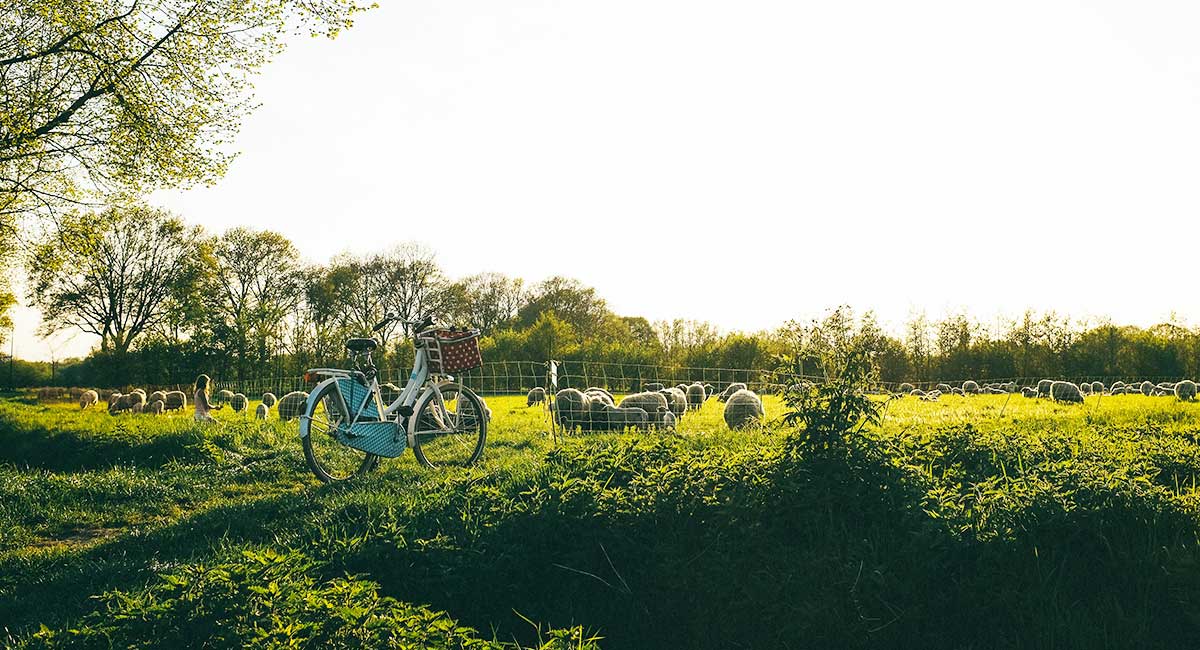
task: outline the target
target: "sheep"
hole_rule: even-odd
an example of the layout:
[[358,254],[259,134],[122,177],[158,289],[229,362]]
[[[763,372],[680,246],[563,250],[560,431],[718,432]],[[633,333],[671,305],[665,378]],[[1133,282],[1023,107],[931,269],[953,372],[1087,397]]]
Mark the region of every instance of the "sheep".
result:
[[278,402],[278,398],[274,394],[270,392],[265,392],[262,397],[261,402],[269,409],[274,406]]
[[567,430],[573,430],[577,428],[587,429],[591,428],[590,405],[591,399],[575,388],[565,388],[556,393],[553,408],[556,420],[560,426]]
[[107,409],[110,414],[115,414],[121,411],[121,398],[124,396],[118,392],[114,392],[109,394]]
[[962,388],[958,387],[954,387],[951,391],[954,395],[960,396],[964,396],[966,394],[965,393]]
[[234,393],[226,389],[223,389],[216,392],[214,396],[214,405],[218,406],[222,406],[230,402],[230,400],[234,397]]
[[280,398],[277,405],[277,409],[280,419],[284,421],[289,421],[299,418],[305,409],[308,398],[308,393],[301,391],[293,391]]
[[705,392],[706,398],[715,395],[715,387],[709,383],[705,383],[703,386]]
[[123,394],[119,392],[113,392],[109,394],[107,401],[110,406],[119,399]]
[[905,382],[900,384],[897,389],[897,392],[901,394],[911,394],[915,387],[913,384]]
[[1050,397],[1050,391],[1053,381],[1048,379],[1042,379],[1037,384],[1038,397]]
[[80,396],[79,401],[81,410],[94,406],[98,403],[98,393],[93,390],[85,390]]
[[183,410],[187,404],[187,395],[182,391],[170,391],[165,393],[164,405],[165,411]]
[[540,387],[535,387],[529,390],[527,394],[527,407],[528,407],[545,402],[546,398],[546,392],[544,388],[539,386]]
[[758,395],[747,389],[741,389],[730,395],[725,405],[723,416],[728,428],[735,430],[743,429],[752,424],[761,423],[765,415],[762,402]]
[[688,406],[688,400],[684,392],[675,387],[671,387],[659,392],[667,398],[669,410],[674,413],[677,418],[681,418],[687,410]]
[[933,391],[919,396],[918,399],[928,402],[937,402],[941,394],[941,393],[937,391]]
[[1145,396],[1150,396],[1153,394],[1155,387],[1149,380],[1143,381],[1140,385],[1140,392]]
[[645,383],[643,386],[643,391],[650,392],[657,392],[663,390],[665,386],[661,383],[657,382],[653,382],[649,383]]
[[703,407],[703,405],[707,398],[707,394],[705,391],[704,386],[697,382],[688,386],[686,390],[686,397],[689,409],[697,410]]
[[610,403],[615,403],[615,399],[612,393],[603,388],[593,386],[586,389],[582,392],[594,398],[597,396],[604,396]]
[[936,385],[936,389],[942,393],[949,393],[952,391],[952,387],[948,384],[944,383],[940,383]]
[[613,402],[606,393],[599,393],[585,392],[584,395],[588,400],[589,422],[591,430],[603,431],[608,429],[610,422],[605,411],[605,406],[614,406]]
[[1083,395],[1087,395],[1091,394],[1091,384],[1088,382],[1083,382],[1078,385],[1080,390]]
[[1079,387],[1071,382],[1061,381],[1055,381],[1051,383],[1050,393],[1051,399],[1057,402],[1072,403],[1084,403],[1084,398]]
[[255,418],[259,420],[265,420],[267,419],[269,408],[264,401],[256,406],[255,413]]
[[629,428],[643,429],[647,428],[649,421],[648,413],[644,409],[637,407],[617,407],[602,401],[599,411],[607,429],[620,431]]
[[141,412],[146,402],[146,396],[144,392],[138,389],[128,394],[124,395],[120,398],[120,410],[126,410],[136,412]]
[[1113,383],[1110,389],[1114,391],[1118,389],[1123,389],[1126,385],[1126,383],[1122,381],[1118,381]]
[[918,397],[922,397],[927,394],[924,390],[914,388],[907,392],[908,395]]
[[1190,380],[1184,380],[1175,384],[1174,391],[1175,397],[1181,401],[1195,401],[1197,394],[1197,384]]
[[621,408],[639,408],[643,410],[647,413],[660,413],[660,408],[663,410],[669,410],[667,397],[660,392],[646,392],[636,393],[629,395],[622,399],[618,405]]
[[149,414],[159,415],[163,414],[165,409],[165,402],[161,399],[156,399],[151,402],[146,410]]
[[1093,381],[1091,385],[1093,393],[1099,394],[1104,392],[1106,386],[1100,381]]
[[748,386],[744,383],[740,382],[735,382],[728,385],[718,396],[718,400],[722,402],[726,402],[730,396],[740,390],[747,390]]
[[980,388],[978,383],[972,380],[968,380],[963,383],[962,388],[964,394],[975,394],[979,392]]
[[1021,393],[1023,397],[1028,398],[1037,398],[1038,394],[1037,390],[1034,388],[1026,386],[1021,389]]
[[146,400],[150,403],[152,403],[155,401],[164,401],[165,405],[165,391],[157,390],[151,393],[150,393]]
[[133,413],[139,414],[145,412],[145,402],[141,401],[135,401],[131,406],[129,410]]
[[248,404],[248,400],[244,394],[240,393],[236,393],[228,400],[233,412],[238,413],[244,412],[247,408]]

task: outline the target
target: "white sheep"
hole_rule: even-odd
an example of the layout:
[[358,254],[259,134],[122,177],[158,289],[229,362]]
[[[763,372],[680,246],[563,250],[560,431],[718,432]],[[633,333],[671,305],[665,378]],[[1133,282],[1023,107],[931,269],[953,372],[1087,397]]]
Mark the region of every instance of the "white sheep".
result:
[[1064,381],[1055,381],[1051,383],[1050,394],[1051,399],[1058,402],[1071,403],[1084,403],[1084,398],[1079,387],[1073,383]]
[[94,390],[85,390],[80,396],[79,401],[81,410],[94,406],[98,403],[98,393]]
[[546,398],[546,390],[542,387],[538,386],[529,390],[527,394],[527,407],[528,407],[545,402]]
[[730,395],[725,404],[723,416],[728,428],[736,430],[742,429],[752,424],[761,423],[765,415],[762,402],[758,395],[747,389],[741,389]]

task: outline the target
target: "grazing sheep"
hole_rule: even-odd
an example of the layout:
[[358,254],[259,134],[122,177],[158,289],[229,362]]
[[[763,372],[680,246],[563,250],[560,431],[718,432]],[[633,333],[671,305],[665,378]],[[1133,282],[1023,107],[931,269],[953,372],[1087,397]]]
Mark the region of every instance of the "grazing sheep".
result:
[[1093,381],[1091,385],[1093,393],[1099,394],[1103,392],[1106,388],[1102,381]]
[[111,414],[115,414],[121,411],[121,398],[124,396],[118,392],[112,392],[109,397],[107,407],[107,411]]
[[247,408],[248,404],[248,400],[244,394],[236,393],[228,400],[233,412],[238,413],[244,412]]
[[593,387],[586,388],[583,392],[588,395],[593,397],[603,395],[610,402],[615,403],[615,399],[612,393],[605,389],[600,387]]
[[728,385],[718,396],[718,400],[722,402],[726,402],[730,396],[740,390],[747,390],[748,388],[746,384],[741,382],[735,382]]
[[940,383],[936,385],[936,389],[942,393],[949,393],[952,391],[952,387],[948,384],[944,383]]
[[269,409],[265,402],[263,402],[256,406],[255,415],[256,419],[261,420],[266,420],[267,418]]
[[286,421],[297,419],[303,414],[308,397],[308,393],[301,391],[293,391],[280,398],[277,407],[278,414],[281,420]]
[[119,392],[112,392],[108,397],[107,401],[110,405],[118,400],[123,394]]
[[678,418],[682,417],[686,411],[688,406],[688,401],[684,392],[675,387],[671,387],[659,392],[667,397],[669,410]]
[[131,405],[130,409],[129,409],[131,413],[139,414],[145,412],[145,402],[141,401],[136,401]]
[[553,408],[556,420],[560,426],[569,431],[576,428],[591,429],[590,404],[590,398],[580,391],[573,388],[561,389],[556,393]]
[[941,393],[937,391],[933,391],[919,396],[918,399],[928,402],[936,402],[940,397]]
[[643,391],[650,392],[657,392],[662,390],[666,387],[662,383],[656,382],[651,382],[643,385]]
[[1118,381],[1113,383],[1110,389],[1111,390],[1121,389],[1125,387],[1126,383],[1122,381]]
[[1184,380],[1175,384],[1174,393],[1177,398],[1182,401],[1195,401],[1197,394],[1197,384],[1190,380]]
[[1022,396],[1026,398],[1035,398],[1039,395],[1036,389],[1031,387],[1022,387],[1021,392]]
[[908,395],[913,396],[922,397],[928,394],[923,390],[915,388],[908,391]]
[[1091,386],[1090,382],[1083,382],[1079,384],[1080,391],[1083,395],[1087,395],[1091,394]]
[[951,391],[954,395],[962,396],[966,395],[962,388],[958,387],[954,387]]
[[648,426],[649,420],[647,412],[643,408],[633,407],[617,407],[604,403],[601,408],[607,428],[614,430],[623,430],[630,427],[644,429]]
[[165,409],[165,402],[161,399],[157,399],[152,401],[151,402],[145,411],[151,414],[158,415],[163,414]]
[[667,397],[661,393],[648,391],[629,395],[621,400],[618,406],[622,408],[640,408],[648,413],[658,413],[661,406],[662,410],[669,410]]
[[233,392],[226,389],[223,389],[216,392],[214,396],[214,405],[219,407],[229,403],[234,396]]
[[962,388],[964,394],[975,394],[980,392],[980,387],[978,383],[972,380],[968,380],[963,383]]
[[1053,381],[1050,390],[1050,395],[1051,399],[1057,402],[1072,403],[1084,403],[1084,398],[1078,386],[1073,383],[1064,381]]
[[546,398],[546,392],[544,388],[539,386],[540,387],[535,387],[529,390],[527,394],[527,407],[528,407],[545,402]]
[[165,392],[160,390],[156,390],[148,395],[147,400],[149,403],[153,403],[155,401],[165,401]]
[[270,392],[265,392],[262,397],[261,403],[265,405],[268,410],[278,402],[278,398],[274,394]]
[[610,422],[607,414],[605,410],[605,406],[614,406],[613,402],[606,393],[596,392],[597,393],[585,392],[584,396],[588,399],[589,419],[590,430],[602,431],[610,428]]
[[1050,391],[1053,381],[1048,379],[1042,379],[1037,384],[1038,397],[1050,397]]
[[144,392],[138,389],[130,393],[121,397],[121,410],[127,410],[135,412],[141,412],[146,402],[146,396]]
[[725,405],[723,416],[728,428],[736,430],[742,429],[752,424],[761,423],[765,415],[762,402],[758,395],[747,389],[741,389],[730,395]]
[[1155,387],[1150,381],[1146,380],[1140,384],[1140,392],[1145,396],[1149,396],[1153,395]]
[[98,403],[98,393],[93,390],[85,390],[80,396],[79,401],[81,410],[89,407],[94,406]]
[[182,391],[170,391],[165,393],[164,406],[166,411],[182,410],[187,406],[187,395]]
[[706,398],[714,395],[716,391],[714,385],[707,383],[702,386],[704,387]]
[[686,388],[686,396],[688,407],[694,410],[702,408],[703,405],[707,398],[704,386],[698,383],[693,383]]
[[897,392],[901,394],[911,394],[915,387],[913,384],[906,382],[900,384],[897,389]]

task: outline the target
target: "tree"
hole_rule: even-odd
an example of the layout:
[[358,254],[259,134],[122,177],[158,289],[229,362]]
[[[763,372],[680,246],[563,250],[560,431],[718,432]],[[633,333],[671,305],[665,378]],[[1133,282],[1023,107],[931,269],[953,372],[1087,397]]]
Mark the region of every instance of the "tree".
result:
[[212,243],[212,255],[205,295],[215,340],[224,342],[235,358],[238,379],[246,377],[253,361],[266,362],[271,355],[271,344],[282,338],[287,317],[299,306],[304,291],[303,270],[298,260],[299,256],[293,244],[283,235],[270,231],[257,231],[239,227],[230,229]]
[[249,78],[283,47],[283,36],[291,30],[336,36],[362,8],[352,0],[78,0],[66,2],[11,0],[0,13],[0,231],[22,213],[83,201],[91,189],[137,189],[211,182],[223,173],[231,157],[226,146],[253,105]]
[[101,337],[101,350],[124,355],[137,338],[169,318],[172,312],[171,296],[192,290],[187,284],[196,280],[195,264],[201,232],[198,227],[186,227],[182,221],[165,211],[139,205],[112,207],[99,213],[75,212],[65,215],[34,244],[27,261],[30,301],[42,310],[44,335],[73,327]]
[[524,281],[519,278],[512,278],[500,273],[481,273],[467,277],[460,281],[465,295],[465,319],[484,333],[488,334],[510,323],[516,316],[525,299]]
[[586,337],[590,336],[599,328],[610,313],[604,300],[598,297],[594,289],[586,286],[576,280],[555,275],[536,286],[530,299],[518,312],[517,319],[521,325],[527,327],[536,322],[543,313],[551,313],[568,324],[580,335]]
[[[456,295],[437,263],[434,252],[426,246],[416,243],[405,243],[372,258],[372,263],[378,267],[379,279],[377,290],[381,292],[381,301],[387,312],[397,315],[403,320],[414,321],[431,314],[444,320],[453,316],[450,312]],[[400,322],[399,326],[406,337],[412,336],[411,326]]]

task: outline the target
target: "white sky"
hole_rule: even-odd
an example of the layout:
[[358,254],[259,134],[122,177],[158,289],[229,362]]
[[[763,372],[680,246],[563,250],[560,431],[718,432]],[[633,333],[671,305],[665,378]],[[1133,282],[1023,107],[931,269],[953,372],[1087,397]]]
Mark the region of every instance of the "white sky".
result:
[[[301,38],[257,80],[258,111],[247,121],[237,144],[243,154],[216,188],[157,194],[153,200],[216,232],[237,223],[282,231],[314,262],[345,250],[367,252],[410,238],[430,243],[451,276],[493,269],[535,281],[552,274],[571,275],[596,288],[618,314],[707,319],[726,329],[757,329],[818,315],[841,302],[872,309],[897,328],[915,308],[936,316],[961,308],[986,321],[1031,308],[1147,325],[1176,312],[1194,321],[1200,166],[1200,4],[1193,2],[948,1],[722,2],[659,0],[559,1],[385,0],[336,41]],[[20,310],[16,345],[19,358],[49,358],[52,349],[33,335],[37,314]],[[86,352],[94,337],[57,338],[57,357]]]

